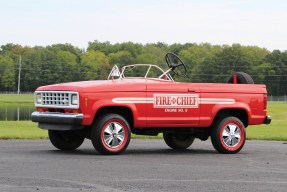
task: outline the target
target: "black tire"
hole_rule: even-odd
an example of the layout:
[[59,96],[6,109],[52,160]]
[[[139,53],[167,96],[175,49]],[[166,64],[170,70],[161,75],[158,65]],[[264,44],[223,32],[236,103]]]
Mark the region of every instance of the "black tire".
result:
[[167,133],[166,133],[164,131],[163,136],[165,142],[170,148],[175,149],[186,149],[194,142],[195,138],[190,135],[186,134]]
[[92,128],[91,137],[92,143],[95,149],[102,154],[107,155],[114,155],[122,153],[127,147],[130,141],[131,133],[129,124],[125,118],[117,114],[108,114],[98,119],[94,124]]
[[245,127],[241,120],[235,117],[227,117],[221,119],[216,122],[212,128],[211,135],[211,139],[213,147],[220,153],[227,154],[234,154],[239,152],[243,147],[245,143],[246,135],[245,131]]
[[235,72],[234,75],[232,75],[228,80],[227,82],[230,83],[234,83],[234,76],[235,74],[237,77],[237,84],[254,84],[254,81],[250,75],[246,73],[242,72]]
[[77,134],[75,133],[77,132],[69,131],[63,131],[49,130],[48,132],[49,138],[52,144],[57,148],[61,150],[74,150],[81,146],[85,138],[82,137]]

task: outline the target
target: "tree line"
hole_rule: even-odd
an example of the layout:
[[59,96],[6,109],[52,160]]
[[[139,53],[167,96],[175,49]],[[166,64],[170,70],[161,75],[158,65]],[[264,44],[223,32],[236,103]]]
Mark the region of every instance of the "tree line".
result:
[[269,95],[287,95],[287,51],[274,50],[270,51],[266,49],[255,46],[243,46],[239,44],[227,45],[212,45],[207,43],[197,44],[193,43],[179,44],[175,43],[170,45],[160,42],[156,43],[144,44],[129,42],[113,44],[109,42],[104,42],[94,41],[88,43],[88,48],[84,50],[70,44],[58,44],[47,46],[37,46],[31,47],[14,44],[10,44],[2,45],[0,49],[0,92],[17,91],[19,67],[21,62],[21,80],[20,85],[22,92],[31,92],[42,85],[76,81],[106,79],[111,69],[115,65],[121,67],[126,64],[143,63],[155,64],[165,69],[167,68],[164,57],[167,52],[172,52],[178,55],[184,62],[187,66],[188,74],[187,78],[175,77],[177,81],[198,82],[226,82],[229,77],[235,72],[242,71],[250,74],[257,84],[266,84]]

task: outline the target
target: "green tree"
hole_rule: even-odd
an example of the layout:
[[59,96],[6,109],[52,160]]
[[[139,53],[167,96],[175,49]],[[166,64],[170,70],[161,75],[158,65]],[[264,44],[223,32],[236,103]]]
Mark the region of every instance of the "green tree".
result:
[[108,64],[108,59],[104,53],[97,51],[88,51],[81,56],[81,69],[82,79],[87,80],[106,79],[108,76],[109,70],[111,69],[109,63]]
[[57,54],[59,65],[61,75],[60,76],[60,81],[63,82],[67,82],[74,81],[78,80],[79,74],[79,69],[78,71],[79,66],[77,62],[77,57],[72,53],[68,51],[61,51],[61,50],[57,52]]
[[106,55],[110,55],[108,54],[113,53],[120,51],[121,50],[116,50],[114,45],[112,45],[109,41],[103,42],[99,42],[98,40],[94,40],[96,41],[90,42],[89,41],[88,45],[87,51],[97,51],[102,52]]
[[[0,54],[0,91],[3,91],[8,89],[6,88],[10,89],[10,91],[14,88],[11,82],[12,77],[15,84],[15,75],[13,63],[14,63],[12,58],[7,54]],[[5,79],[8,78],[7,80]]]
[[164,69],[168,68],[165,62],[165,55],[166,53],[165,48],[166,50],[165,44],[146,44],[143,48],[143,50],[141,54],[137,55],[135,62],[136,63],[148,64],[152,64],[157,65]]
[[183,44],[175,43],[169,46],[167,51],[174,53],[178,55],[179,55],[182,50],[185,50],[197,44],[189,43]]
[[10,65],[6,66],[6,67],[2,76],[2,84],[6,91],[14,91],[15,89],[15,74],[14,67],[13,65]]
[[76,61],[78,62],[80,61],[80,57],[84,52],[84,50],[78,49],[80,48],[74,46],[70,44],[66,44],[68,43],[64,44],[56,44],[49,46],[48,46],[45,48],[55,53],[56,54],[61,51],[65,51],[73,54],[74,56],[71,57],[75,58],[73,57],[76,56]]
[[186,49],[183,49],[179,54],[180,58],[183,60],[186,65],[188,73],[189,78],[184,80],[186,81],[199,82],[204,82],[208,80],[211,80],[204,74],[208,74],[210,69],[210,65],[213,65],[213,60],[216,55],[222,52],[222,48],[219,46],[214,46],[210,44],[204,43],[206,44],[198,44],[200,45],[194,44],[192,45]]
[[136,56],[142,53],[143,49],[143,45],[138,43],[126,42],[122,43],[118,43],[114,45],[114,47],[116,51],[116,52],[121,51],[127,51],[131,54],[133,58],[136,58]]
[[0,50],[0,54],[4,54],[11,53],[13,49],[17,48],[15,47],[20,47],[20,45],[16,44],[9,43],[5,45],[2,45]]
[[268,93],[272,95],[287,95],[287,68],[287,51],[282,52],[278,50],[274,50],[273,52],[265,57],[264,62],[268,63],[271,69],[273,75],[265,74],[265,82],[270,85],[268,87]]
[[223,46],[221,51],[218,51],[213,57],[209,57],[205,60],[202,63],[196,70],[197,74],[201,74],[201,80],[204,82],[226,82],[229,77],[235,72],[241,71],[249,73],[251,69],[252,64],[250,59],[247,54],[245,54],[243,50],[241,45],[237,44],[235,44],[231,46]]
[[109,63],[113,65],[117,65],[122,66],[128,64],[132,64],[134,63],[134,59],[131,54],[130,52],[126,51],[121,51],[114,53],[110,53],[108,57],[109,59]]
[[[167,52],[173,52],[179,56],[187,66],[188,74],[188,78],[182,78],[176,77],[176,81],[209,82],[225,82],[236,71],[241,71],[249,73],[257,83],[267,84],[268,92],[273,95],[286,95],[287,85],[287,52],[276,50],[272,52],[256,46],[244,46],[237,44],[230,46],[225,45],[221,46],[208,44],[209,43],[197,44],[190,43],[182,44],[176,43],[169,45],[162,42],[146,44],[144,45],[136,43],[128,42],[112,44],[108,41],[104,42],[94,41],[89,43],[87,51],[78,48],[70,44],[56,44],[44,47],[39,46],[29,47],[9,43],[0,47],[0,90],[15,90],[17,84],[20,54],[22,57],[22,66],[21,91],[32,91],[39,86],[70,81],[101,79],[106,79],[111,68],[109,63],[121,66],[126,64],[139,63],[145,63],[157,65],[164,69],[167,68],[164,57]],[[151,76],[158,76],[156,72]]]
[[23,57],[23,70],[22,68],[23,74],[23,79],[22,77],[23,86],[22,86],[24,91],[28,91],[35,90],[38,86],[50,84],[59,83],[61,82],[61,75],[62,75],[59,61],[57,55],[53,52],[43,47],[37,47],[37,49],[35,49],[25,54],[25,57]]

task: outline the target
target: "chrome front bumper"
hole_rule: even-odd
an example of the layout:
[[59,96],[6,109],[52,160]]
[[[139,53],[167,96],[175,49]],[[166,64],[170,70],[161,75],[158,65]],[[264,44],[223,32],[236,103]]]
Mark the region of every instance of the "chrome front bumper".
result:
[[83,119],[83,114],[64,113],[52,112],[33,112],[31,116],[33,122],[37,122],[39,123],[38,127],[43,129],[54,130],[60,130],[64,131],[71,130],[76,130],[83,129],[82,123]]

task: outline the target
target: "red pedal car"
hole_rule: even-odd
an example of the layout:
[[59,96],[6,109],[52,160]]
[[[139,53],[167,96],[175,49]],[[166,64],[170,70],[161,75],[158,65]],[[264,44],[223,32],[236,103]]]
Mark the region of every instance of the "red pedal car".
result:
[[157,135],[162,132],[164,140],[168,146],[174,149],[186,149],[192,144],[195,138],[207,140],[209,136],[215,149],[221,153],[238,153],[244,145],[246,137],[245,128],[250,125],[267,124],[271,123],[271,117],[267,115],[267,95],[266,86],[261,84],[255,84],[248,74],[241,72],[236,73],[229,79],[229,83],[191,83],[175,82],[170,74],[172,72],[180,76],[186,76],[186,66],[179,57],[172,53],[167,53],[165,58],[169,69],[165,71],[155,65],[149,64],[137,64],[124,66],[120,71],[115,65],[110,74],[108,80],[102,80],[66,83],[39,87],[35,92],[35,104],[37,111],[32,113],[32,122],[38,122],[39,128],[48,129],[51,143],[57,148],[63,150],[74,150],[82,144],[85,138],[90,139],[95,149],[103,154],[119,154],[127,148],[131,137],[131,133],[141,135]]

